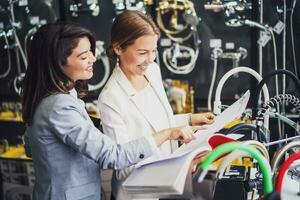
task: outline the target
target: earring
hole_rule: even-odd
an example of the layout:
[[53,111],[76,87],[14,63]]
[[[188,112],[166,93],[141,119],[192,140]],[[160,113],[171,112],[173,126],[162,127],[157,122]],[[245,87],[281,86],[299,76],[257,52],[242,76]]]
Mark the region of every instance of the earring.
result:
[[119,67],[119,56],[117,56],[116,59],[116,63]]

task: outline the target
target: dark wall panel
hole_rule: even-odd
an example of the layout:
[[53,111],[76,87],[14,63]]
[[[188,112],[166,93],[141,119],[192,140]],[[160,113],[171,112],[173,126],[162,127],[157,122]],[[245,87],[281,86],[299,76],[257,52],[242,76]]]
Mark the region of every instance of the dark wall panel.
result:
[[[226,16],[225,12],[220,12],[216,13],[204,9],[204,4],[211,1],[199,1],[193,0],[196,11],[201,20],[197,27],[199,38],[201,42],[199,46],[199,55],[197,60],[195,69],[190,73],[186,75],[180,75],[170,72],[164,65],[162,58],[162,53],[165,48],[159,45],[160,64],[163,78],[169,78],[183,80],[188,80],[195,90],[196,106],[205,107],[212,75],[213,63],[211,59],[212,49],[209,44],[211,39],[222,39],[222,49],[225,51],[234,51],[240,47],[247,49],[248,54],[246,58],[240,61],[240,66],[247,66],[257,70],[258,64],[257,60],[258,56],[257,45],[258,33],[257,29],[248,26],[234,27],[236,28],[226,26],[225,23],[228,19],[240,17],[246,19],[259,20],[259,4],[255,1],[244,1],[256,7],[231,14]],[[49,22],[57,20],[63,20],[76,22],[81,24],[90,29],[95,33],[96,39],[104,42],[104,48],[108,45],[110,30],[113,19],[116,15],[112,1],[106,0],[98,0],[99,9],[99,13],[96,17],[89,11],[86,0],[28,0],[28,6],[21,6],[15,3],[14,8],[16,21],[21,23],[21,28],[16,30],[24,49],[24,39],[29,30],[35,26],[30,23],[30,17],[37,16],[41,19],[45,19]],[[14,89],[14,79],[26,70],[21,58],[17,59],[14,46],[14,40],[11,36],[8,40],[12,48],[10,51],[12,63],[12,68],[9,74],[6,78],[0,78],[0,93],[1,99],[17,99],[19,98]],[[229,101],[233,101],[235,95],[239,95],[249,88],[254,88],[256,83],[249,75],[242,75],[231,80],[224,86],[222,94],[222,99]],[[279,20],[283,20],[283,15],[280,10],[282,7],[282,1],[264,0],[264,24],[268,24],[273,27]],[[271,40],[263,49],[263,73],[265,74],[274,68],[273,48]],[[2,31],[7,32],[10,28],[9,22],[8,1],[0,1],[0,20],[3,24]],[[4,48],[5,44],[4,38],[0,36],[0,74],[4,72],[8,63],[7,52]],[[232,68],[232,64],[231,60],[219,60],[215,85],[226,72]],[[299,3],[297,2],[294,14],[295,36],[296,52],[299,52],[299,37],[300,33],[299,24]],[[287,26],[287,69],[294,71],[293,63],[291,53],[291,44],[289,23]],[[103,63],[98,60],[95,66],[95,74],[90,83],[96,83],[104,73]],[[276,35],[277,45],[278,65],[280,69],[282,65],[282,35]],[[154,5],[148,7],[147,9],[154,19],[156,18],[155,6],[161,1],[153,1]],[[81,11],[77,12],[77,16],[71,11],[72,5],[78,5],[82,4]],[[101,89],[91,92],[88,99],[96,99]],[[226,49],[225,43],[234,43],[236,47],[232,50]],[[193,47],[193,41],[189,40],[184,44]],[[167,14],[164,18],[164,22],[169,22]],[[270,86],[271,94],[273,94],[274,87]],[[167,38],[165,34],[162,31],[162,38]],[[291,3],[287,2],[287,7],[291,8]],[[20,70],[18,70],[18,59],[20,63]],[[299,72],[299,58],[297,58]],[[290,12],[286,14],[289,16]]]

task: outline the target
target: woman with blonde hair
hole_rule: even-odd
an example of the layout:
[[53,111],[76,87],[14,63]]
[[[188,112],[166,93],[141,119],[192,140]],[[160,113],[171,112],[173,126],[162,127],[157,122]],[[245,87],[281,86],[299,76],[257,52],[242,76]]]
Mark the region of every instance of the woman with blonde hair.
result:
[[[106,85],[103,89],[99,97],[98,102],[104,133],[114,140],[118,143],[123,143],[131,141],[142,136],[149,136],[162,129],[178,126],[211,124],[215,116],[211,113],[174,115],[163,87],[161,74],[159,66],[154,62],[157,52],[157,42],[160,36],[158,28],[150,17],[138,11],[125,11],[116,17],[112,25],[111,34],[110,45],[107,51],[109,56],[116,61],[116,66]],[[112,195],[118,200],[126,200],[131,198],[122,187],[123,182],[133,169],[133,166],[126,169],[118,171],[114,171],[112,183]],[[172,145],[169,140],[161,145],[153,156],[157,158],[161,156],[170,154],[176,145]]]

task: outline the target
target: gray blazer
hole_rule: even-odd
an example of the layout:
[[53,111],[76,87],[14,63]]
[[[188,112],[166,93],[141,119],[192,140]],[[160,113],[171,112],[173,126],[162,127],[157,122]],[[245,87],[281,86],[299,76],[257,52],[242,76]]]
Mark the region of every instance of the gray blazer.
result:
[[123,145],[118,145],[109,138],[101,133],[93,124],[85,110],[83,101],[77,98],[77,94],[74,89],[68,94],[60,94],[52,95],[42,100],[35,112],[32,125],[27,127],[26,134],[26,152],[32,156],[36,179],[33,196],[33,200],[77,200],[81,199],[88,200],[99,200],[101,187],[100,172],[101,168],[121,169],[138,162],[144,158],[151,156],[156,147],[153,137],[143,137]]

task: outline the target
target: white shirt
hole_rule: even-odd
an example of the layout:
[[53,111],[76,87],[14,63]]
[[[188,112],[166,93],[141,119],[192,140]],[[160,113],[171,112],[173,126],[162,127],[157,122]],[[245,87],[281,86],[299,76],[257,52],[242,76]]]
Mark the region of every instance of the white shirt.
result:
[[[158,125],[157,123],[158,130],[162,130],[165,129],[170,128],[169,120],[167,114],[166,110],[162,103],[153,89],[153,88],[149,82],[146,87],[141,90],[141,91],[137,92],[135,96],[138,101],[141,102],[144,107],[149,109],[145,109],[147,115],[152,116],[153,116],[160,119]],[[167,141],[160,147],[160,151],[159,152],[158,150],[156,155],[153,156],[158,157],[165,155],[169,155],[171,152],[171,148],[170,143],[171,142]]]

